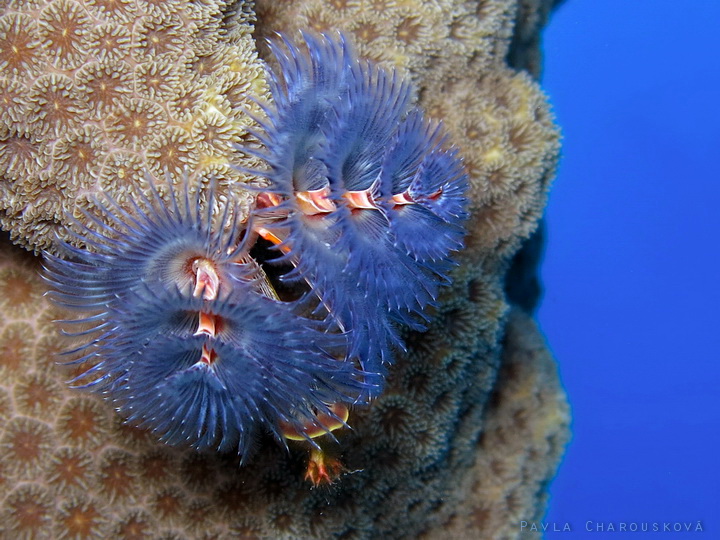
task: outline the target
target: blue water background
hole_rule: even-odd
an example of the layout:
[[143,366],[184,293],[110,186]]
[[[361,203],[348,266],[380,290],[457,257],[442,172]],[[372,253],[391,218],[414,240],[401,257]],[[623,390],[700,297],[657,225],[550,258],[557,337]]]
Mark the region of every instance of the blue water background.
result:
[[[720,0],[568,0],[552,18],[544,37],[545,69],[543,80],[564,134],[563,157],[547,210],[548,244],[542,274],[546,290],[538,318],[557,359],[573,411],[573,440],[551,489],[550,509],[545,522],[572,525],[573,533],[547,533],[546,538],[627,538],[652,537],[720,539]],[[587,520],[595,522],[686,522],[702,520],[705,534],[585,532]]]

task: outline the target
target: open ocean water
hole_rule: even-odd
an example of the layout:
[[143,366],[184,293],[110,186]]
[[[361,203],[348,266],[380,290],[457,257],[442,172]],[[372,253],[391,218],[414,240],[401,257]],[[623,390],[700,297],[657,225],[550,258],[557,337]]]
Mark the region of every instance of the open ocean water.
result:
[[[573,438],[552,488],[549,512],[543,522],[552,531],[570,525],[572,532],[547,532],[545,538],[720,538],[720,0],[569,0],[554,14],[544,35],[545,67],[543,84],[551,99],[564,135],[563,156],[547,212],[548,242],[542,273],[546,292],[538,315],[556,358],[573,410]],[[620,524],[649,524],[650,532],[619,532]]]

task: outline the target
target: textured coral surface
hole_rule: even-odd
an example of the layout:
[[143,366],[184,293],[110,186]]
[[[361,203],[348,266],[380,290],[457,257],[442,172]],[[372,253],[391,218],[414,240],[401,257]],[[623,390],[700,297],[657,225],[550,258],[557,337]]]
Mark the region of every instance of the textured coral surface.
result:
[[[506,307],[502,297],[474,273],[461,271],[426,335],[408,335],[411,351],[391,372],[388,390],[371,408],[353,411],[353,430],[341,434],[337,451],[348,470],[336,485],[313,489],[301,478],[306,450],[299,445],[287,453],[272,440],[262,441],[256,459],[241,469],[235,457],[176,450],[157,444],[147,433],[125,426],[99,398],[70,390],[62,382],[73,374],[53,364],[59,346],[52,320],[62,316],[41,295],[45,288],[37,275],[37,259],[3,242],[0,254],[0,282],[5,318],[0,335],[0,369],[3,373],[0,401],[2,419],[0,477],[7,493],[2,504],[1,538],[223,538],[238,534],[248,537],[328,537],[339,533],[352,537],[413,537],[424,532],[427,538],[444,537],[449,528],[459,537],[512,538],[517,520],[542,514],[542,485],[552,473],[567,436],[567,409],[550,356],[529,317],[516,310],[509,318],[501,361],[488,346],[500,339],[500,321]],[[493,387],[498,361],[500,382]]]
[[568,440],[569,411],[565,395],[558,381],[556,366],[536,325],[527,314],[516,308],[508,316],[502,359],[498,379],[488,409],[482,435],[478,442],[476,463],[462,486],[461,504],[450,520],[434,533],[439,537],[504,539],[518,537],[520,521],[538,521],[542,519],[547,495],[545,491],[547,479],[553,476],[556,462]]
[[[243,11],[231,11],[224,0],[162,2],[149,0],[35,1],[0,2],[0,222],[16,242],[34,249],[52,247],[53,230],[64,236],[60,224],[69,225],[68,213],[82,219],[81,209],[94,207],[92,196],[103,190],[111,191],[116,199],[125,201],[128,193],[144,185],[144,171],[161,178],[167,173],[178,179],[186,169],[192,185],[216,177],[222,191],[246,180],[243,175],[229,168],[229,161],[252,166],[234,153],[232,144],[248,140],[247,127],[253,124],[245,112],[256,108],[249,98],[266,96],[264,76]],[[223,18],[234,14],[233,24],[223,23]],[[252,197],[244,195],[246,205]]]
[[[258,441],[255,458],[241,469],[235,457],[169,449],[139,430],[126,427],[99,399],[67,388],[63,382],[74,374],[55,365],[55,353],[65,347],[51,322],[57,316],[44,300],[35,257],[0,242],[0,445],[0,483],[3,493],[0,538],[331,538],[448,537],[510,538],[519,534],[513,522],[543,514],[544,486],[553,473],[567,435],[567,410],[553,365],[532,321],[507,303],[504,278],[513,256],[537,226],[557,157],[558,139],[544,96],[528,75],[510,70],[507,57],[537,74],[537,31],[551,3],[509,0],[306,0],[291,2],[257,1],[257,38],[276,31],[345,29],[355,40],[360,54],[408,71],[419,89],[417,99],[431,117],[443,119],[470,172],[472,215],[466,249],[426,333],[404,332],[409,348],[389,370],[388,389],[372,406],[351,411],[350,430],[338,430],[339,444],[327,446],[347,468],[337,483],[313,489],[302,479],[308,448],[291,442],[289,452],[270,439]],[[139,172],[144,166],[157,175],[187,165],[196,180],[215,173],[224,187],[246,181],[228,172],[229,141],[246,140],[245,96],[267,92],[246,21],[253,17],[248,3],[231,12],[221,1],[92,0],[87,2],[34,0],[27,2],[0,2],[0,85],[0,219],[15,241],[32,249],[51,245],[50,231],[67,222],[63,212],[92,206],[91,193],[106,188],[118,197],[144,184]],[[87,106],[92,98],[103,113]]]

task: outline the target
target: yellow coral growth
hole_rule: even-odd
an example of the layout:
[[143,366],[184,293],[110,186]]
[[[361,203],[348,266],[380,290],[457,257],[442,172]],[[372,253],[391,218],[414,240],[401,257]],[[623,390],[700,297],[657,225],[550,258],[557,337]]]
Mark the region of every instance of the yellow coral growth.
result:
[[434,81],[422,92],[421,101],[430,113],[443,119],[453,139],[461,149],[470,178],[471,209],[474,221],[467,243],[469,247],[485,255],[508,256],[514,253],[522,239],[527,238],[535,228],[544,208],[550,181],[554,174],[559,147],[559,135],[545,98],[535,83],[525,73],[517,73],[505,68],[460,79],[454,78],[443,81]]
[[256,5],[260,35],[280,27],[286,32],[311,29],[320,32],[343,30],[353,37],[361,56],[409,69],[414,77],[423,84],[432,78],[441,78],[443,72],[456,70],[472,61],[475,69],[483,69],[502,63],[509,46],[516,3],[512,0],[363,0],[310,0],[299,2],[276,2],[272,0],[257,0]]
[[247,178],[229,168],[228,163],[251,159],[236,155],[232,145],[248,137],[247,128],[254,124],[244,111],[257,108],[248,97],[266,98],[263,67],[255,52],[249,24],[235,22],[223,31],[224,20],[232,13],[225,0],[190,1],[112,0],[35,0],[31,2],[1,3],[0,12],[0,226],[10,231],[13,240],[33,250],[52,248],[53,232],[64,234],[68,214],[86,222],[80,209],[94,210],[94,194],[107,190],[124,204],[127,196],[144,185],[144,170],[162,179],[167,170],[176,181],[187,171],[191,182],[204,182],[216,176],[222,192],[232,188],[247,206],[252,196],[240,188]]

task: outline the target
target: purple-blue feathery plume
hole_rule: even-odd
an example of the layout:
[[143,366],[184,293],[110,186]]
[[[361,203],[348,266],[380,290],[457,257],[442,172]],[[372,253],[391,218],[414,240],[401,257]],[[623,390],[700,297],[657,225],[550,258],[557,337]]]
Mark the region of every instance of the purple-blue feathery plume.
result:
[[315,423],[318,412],[333,416],[328,406],[339,402],[354,403],[368,391],[369,379],[346,358],[347,334],[329,332],[327,326],[304,316],[302,300],[282,302],[264,295],[258,268],[249,261],[235,218],[237,211],[230,201],[217,221],[212,218],[214,203],[212,188],[206,199],[207,211],[201,211],[201,195],[176,197],[169,185],[168,205],[151,183],[152,197],[135,204],[132,212],[124,210],[111,196],[98,206],[111,224],[86,214],[97,230],[77,224],[82,232],[72,234],[92,252],[60,242],[69,259],[46,254],[45,278],[54,288],[49,294],[57,304],[80,313],[78,318],[64,323],[81,330],[65,332],[84,343],[69,353],[82,353],[72,364],[92,364],[72,383],[102,394],[132,423],[151,430],[167,443],[222,450],[235,450],[244,457],[250,446],[253,434],[262,428],[282,440],[281,425],[291,425],[301,433],[303,425]]
[[283,242],[276,246],[295,267],[285,278],[305,280],[341,326],[350,332],[350,353],[357,356],[366,372],[382,373],[382,365],[392,361],[392,346],[402,346],[394,323],[422,328],[423,310],[435,302],[439,285],[447,279],[450,252],[462,248],[466,177],[456,149],[448,148],[440,126],[426,122],[420,111],[411,107],[412,91],[409,83],[394,72],[357,59],[344,36],[302,34],[302,46],[282,36],[269,44],[280,69],[271,71],[270,82],[274,103],[263,107],[268,118],[259,120],[263,132],[256,134],[266,149],[255,153],[265,160],[268,170],[258,172],[270,181],[266,189],[279,202],[257,210],[254,219]]

